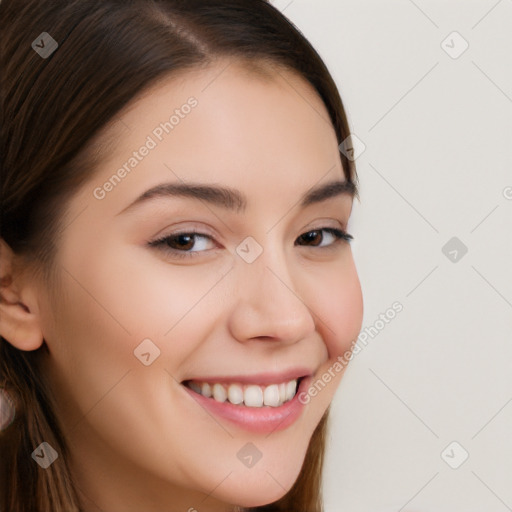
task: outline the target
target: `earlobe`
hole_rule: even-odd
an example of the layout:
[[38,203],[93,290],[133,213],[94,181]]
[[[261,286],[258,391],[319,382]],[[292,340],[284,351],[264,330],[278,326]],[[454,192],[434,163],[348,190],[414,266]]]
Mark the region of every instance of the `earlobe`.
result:
[[42,344],[44,340],[36,316],[28,310],[24,304],[20,303],[9,303],[0,298],[0,335],[12,345],[21,350],[28,351],[38,349]]
[[14,254],[10,247],[0,238],[0,335],[12,345],[21,350],[29,351],[38,349],[42,344],[44,340],[35,308],[32,309],[22,300],[22,296],[27,296],[29,292],[21,284],[13,274],[13,266]]

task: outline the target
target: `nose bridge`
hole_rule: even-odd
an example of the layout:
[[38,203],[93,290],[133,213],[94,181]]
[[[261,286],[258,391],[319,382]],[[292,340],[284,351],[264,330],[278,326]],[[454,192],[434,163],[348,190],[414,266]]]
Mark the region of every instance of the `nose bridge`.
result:
[[262,252],[249,264],[242,256],[236,263],[236,297],[234,309],[231,318],[231,325],[234,335],[241,340],[257,337],[266,337],[293,342],[306,336],[315,329],[313,318],[304,298],[296,287],[297,275],[290,269],[290,265],[283,250],[275,242],[275,247],[270,248],[271,243],[267,236],[267,243]]

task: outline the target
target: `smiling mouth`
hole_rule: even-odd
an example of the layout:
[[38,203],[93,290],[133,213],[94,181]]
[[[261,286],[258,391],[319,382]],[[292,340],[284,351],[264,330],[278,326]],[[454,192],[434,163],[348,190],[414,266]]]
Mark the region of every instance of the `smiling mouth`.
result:
[[226,402],[243,407],[262,408],[266,406],[275,408],[281,406],[294,398],[301,382],[304,377],[284,382],[266,385],[234,383],[214,383],[202,381],[188,380],[182,382],[183,385],[198,394],[204,397],[212,399],[220,403]]

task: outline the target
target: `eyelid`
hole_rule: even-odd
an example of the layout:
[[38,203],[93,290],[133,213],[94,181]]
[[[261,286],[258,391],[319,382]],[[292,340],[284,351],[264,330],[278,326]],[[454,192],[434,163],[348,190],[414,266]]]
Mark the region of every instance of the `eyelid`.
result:
[[[210,239],[216,243],[219,244],[218,240],[223,238],[212,228],[210,228],[208,224],[201,222],[199,226],[188,223],[183,227],[178,226],[168,227],[161,231],[162,235],[157,235],[153,238],[145,241],[147,244],[151,246],[169,238],[187,234],[193,234]],[[168,231],[174,228],[174,231]]]
[[[214,236],[209,234],[202,231],[197,230],[194,228],[188,228],[190,229],[179,230],[159,237],[146,243],[150,246],[157,247],[162,244],[166,242],[168,239],[177,237],[181,235],[194,235],[198,237],[205,238],[209,239],[216,244],[218,244]],[[183,251],[175,250],[175,252],[184,253],[207,252],[205,251]],[[168,249],[172,251],[171,247]]]

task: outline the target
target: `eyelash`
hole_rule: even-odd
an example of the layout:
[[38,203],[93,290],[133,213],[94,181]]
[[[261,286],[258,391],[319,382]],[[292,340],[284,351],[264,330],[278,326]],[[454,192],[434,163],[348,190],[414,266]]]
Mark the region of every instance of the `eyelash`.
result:
[[[172,241],[180,236],[185,235],[199,236],[213,241],[214,240],[211,236],[192,229],[187,231],[173,233],[147,243],[150,246],[162,250],[167,253],[172,253],[174,257],[180,258],[195,257],[199,254],[206,252],[207,251],[195,251],[174,249],[166,246],[170,240]],[[305,235],[316,232],[327,232],[334,236],[336,239],[333,243],[325,247],[311,246],[310,247],[322,249],[330,249],[343,241],[349,242],[353,240],[353,236],[340,229],[328,227],[314,229],[300,235],[299,238]]]

